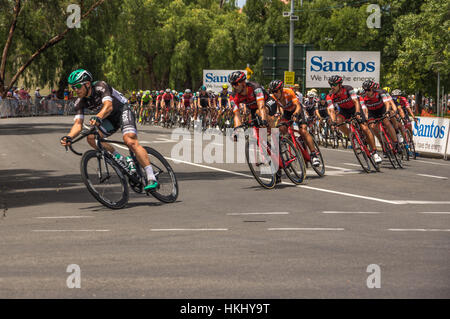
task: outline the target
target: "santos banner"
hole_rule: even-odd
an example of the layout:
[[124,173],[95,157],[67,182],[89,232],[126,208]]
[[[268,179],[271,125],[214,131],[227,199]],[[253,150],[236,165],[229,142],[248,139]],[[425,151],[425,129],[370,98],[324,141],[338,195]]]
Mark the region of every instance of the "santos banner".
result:
[[362,83],[368,78],[379,83],[380,71],[380,52],[376,51],[307,51],[306,64],[306,88],[329,88],[328,79],[333,75],[339,75],[343,77],[344,85],[349,85],[355,87],[361,87]]
[[449,125],[450,121],[448,119],[433,117],[418,117],[418,122],[416,126],[413,122],[413,136],[415,147],[417,152],[434,153],[438,154],[445,155],[446,150],[448,141]]
[[[222,86],[223,84],[227,84],[229,88],[230,92],[231,90],[231,86],[229,82],[229,75],[236,70],[203,70],[203,84],[207,89],[210,88],[215,92],[218,92],[222,90]],[[245,70],[240,70],[243,72],[247,75],[247,71]]]

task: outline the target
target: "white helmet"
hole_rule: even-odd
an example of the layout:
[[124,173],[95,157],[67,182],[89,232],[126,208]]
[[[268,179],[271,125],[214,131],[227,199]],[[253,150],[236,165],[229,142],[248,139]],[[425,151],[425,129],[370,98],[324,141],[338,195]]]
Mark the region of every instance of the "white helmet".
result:
[[308,91],[307,93],[307,97],[309,98],[313,98],[317,96],[317,94],[311,90],[312,91]]

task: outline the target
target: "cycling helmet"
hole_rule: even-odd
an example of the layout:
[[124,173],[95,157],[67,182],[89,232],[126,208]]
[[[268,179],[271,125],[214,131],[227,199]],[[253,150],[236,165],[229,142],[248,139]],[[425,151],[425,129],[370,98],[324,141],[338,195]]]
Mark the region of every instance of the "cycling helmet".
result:
[[311,89],[310,91],[317,95],[317,90],[315,89]]
[[234,71],[229,77],[229,81],[231,84],[235,84],[242,81],[246,80],[246,76],[244,72],[240,71]]
[[185,92],[186,94],[190,94],[191,92],[191,90],[190,89],[186,89]]
[[208,88],[207,91],[207,93],[211,94],[212,92],[213,94],[213,90],[210,88]]
[[402,94],[401,90],[399,89],[393,89],[391,95],[394,96],[398,96]]
[[320,100],[326,100],[326,93],[321,93],[320,96]]
[[365,91],[369,91],[373,89],[376,89],[376,83],[371,80],[367,80],[363,82],[362,87]]
[[201,85],[200,91],[206,91],[206,87],[203,85],[202,87]]
[[274,80],[269,83],[269,87],[268,88],[270,93],[272,93],[279,90],[279,89],[283,89],[284,85],[283,81],[279,80]]
[[198,90],[196,93],[196,96],[200,95],[199,94]]
[[223,84],[222,87],[224,89],[228,89],[228,85],[227,84]]
[[85,82],[92,82],[93,80],[91,73],[86,70],[82,69],[79,69],[74,71],[69,75],[68,80],[69,85],[73,85]]
[[164,91],[162,90],[159,91],[160,94],[164,94]]
[[171,91],[168,87],[165,91],[167,93],[171,93]]
[[339,84],[342,84],[343,80],[343,78],[342,77],[337,75],[332,75],[334,76],[331,76],[328,80],[329,85],[332,86]]
[[150,90],[148,90],[145,92],[147,95],[151,94]]
[[175,95],[177,92],[176,90],[172,90],[172,92],[171,93]]
[[383,90],[389,93],[391,92],[391,88],[389,87],[383,87]]
[[307,95],[308,98],[315,98],[317,96],[315,92],[311,90],[311,91],[308,92]]

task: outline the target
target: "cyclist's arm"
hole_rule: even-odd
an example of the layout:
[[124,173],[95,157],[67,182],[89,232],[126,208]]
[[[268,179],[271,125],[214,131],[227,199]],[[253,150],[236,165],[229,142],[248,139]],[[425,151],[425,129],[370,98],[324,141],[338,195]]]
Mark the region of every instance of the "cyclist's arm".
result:
[[106,100],[103,102],[103,106],[99,113],[96,116],[102,119],[104,119],[108,117],[111,113],[113,110],[113,106],[112,101],[108,100]]

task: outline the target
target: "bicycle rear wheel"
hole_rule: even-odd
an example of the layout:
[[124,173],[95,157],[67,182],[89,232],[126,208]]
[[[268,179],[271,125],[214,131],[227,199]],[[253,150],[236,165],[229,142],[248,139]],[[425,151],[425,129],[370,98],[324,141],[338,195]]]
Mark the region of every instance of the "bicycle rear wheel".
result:
[[124,207],[128,201],[129,194],[127,180],[120,170],[112,160],[108,158],[104,158],[97,150],[90,150],[85,152],[81,160],[80,167],[82,179],[90,193],[101,203],[107,207],[113,209],[119,209]]
[[283,168],[286,174],[291,181],[295,184],[300,184],[304,181],[306,174],[306,165],[303,157],[300,151],[295,146],[291,140],[283,137],[280,141],[280,156],[283,163]]
[[[170,203],[175,202],[178,196],[179,190],[177,180],[175,174],[170,165],[167,161],[160,153],[153,149],[147,146],[144,147],[148,154],[150,162],[152,166],[154,174],[157,179],[159,185],[155,190],[148,192],[159,200],[166,203]],[[144,168],[141,168],[144,176],[146,176]]]
[[350,132],[350,139],[352,147],[352,148],[357,159],[364,171],[368,173],[370,172],[370,166],[369,159],[362,146],[358,143],[358,138],[360,142],[362,137],[355,135],[359,133],[356,132],[356,134],[352,132],[351,134]]
[[257,140],[246,136],[245,152],[246,160],[252,174],[255,178],[258,183],[263,187],[267,189],[271,189],[275,186],[276,182],[276,178],[275,176],[277,171],[275,163],[274,164],[271,157],[269,154],[268,149],[270,149],[270,142],[265,146],[261,145],[263,144],[258,145]]
[[315,166],[311,165],[314,171],[321,177],[325,175],[325,164],[323,160],[322,154],[320,151],[320,149],[318,144],[314,139],[314,145],[318,154],[318,156],[320,161],[320,165],[319,166]]
[[408,146],[408,153],[410,153],[410,157],[411,157],[414,159],[416,159],[416,154],[415,145],[413,139],[413,137],[411,133],[407,128],[406,131],[406,135]]

